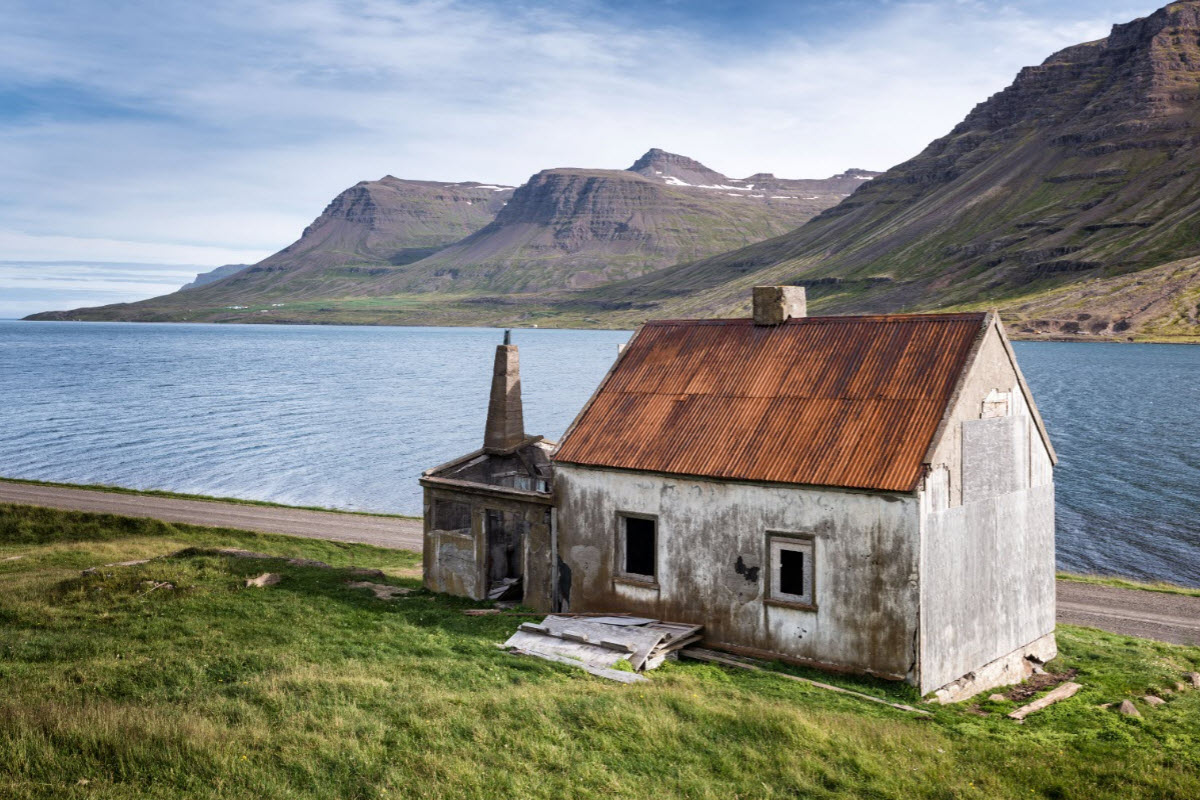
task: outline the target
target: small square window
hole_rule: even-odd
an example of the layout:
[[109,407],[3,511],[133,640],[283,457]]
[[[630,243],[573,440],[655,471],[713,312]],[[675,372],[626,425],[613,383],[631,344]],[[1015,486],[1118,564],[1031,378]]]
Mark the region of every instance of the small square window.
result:
[[624,575],[640,579],[653,580],[656,575],[657,530],[656,520],[642,517],[622,516],[620,520],[620,563],[621,571]]
[[789,536],[770,536],[769,540],[770,550],[770,584],[768,596],[770,600],[786,603],[810,606],[815,604],[813,587],[814,569],[813,560],[814,544],[812,539]]

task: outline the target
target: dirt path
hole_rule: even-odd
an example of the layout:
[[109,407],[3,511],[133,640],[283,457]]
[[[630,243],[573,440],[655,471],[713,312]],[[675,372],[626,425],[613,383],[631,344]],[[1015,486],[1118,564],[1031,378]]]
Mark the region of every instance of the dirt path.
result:
[[1062,623],[1098,628],[1117,633],[1179,644],[1200,645],[1200,598],[1157,592],[1101,586],[1068,581],[1059,581],[1057,618]]
[[[415,520],[208,501],[178,499],[6,482],[0,479],[0,502],[161,519],[168,521],[369,544],[382,547],[420,551],[422,544],[422,522]],[[1200,598],[1063,581],[1058,581],[1058,620],[1063,623],[1099,628],[1111,632],[1181,644],[1200,645]]]
[[166,521],[367,544],[396,549],[420,550],[422,545],[422,524],[419,520],[264,506],[246,505],[216,501],[192,500],[58,487],[51,487],[0,481],[0,502],[158,519]]

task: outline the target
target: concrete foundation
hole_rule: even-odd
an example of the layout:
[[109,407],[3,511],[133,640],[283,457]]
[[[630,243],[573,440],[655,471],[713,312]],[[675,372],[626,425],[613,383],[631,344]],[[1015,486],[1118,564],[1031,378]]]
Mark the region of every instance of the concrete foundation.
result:
[[1054,634],[1048,634],[1027,645],[972,671],[935,691],[934,696],[939,703],[946,704],[964,701],[984,691],[999,687],[1017,684],[1026,680],[1043,664],[1053,659],[1058,654]]

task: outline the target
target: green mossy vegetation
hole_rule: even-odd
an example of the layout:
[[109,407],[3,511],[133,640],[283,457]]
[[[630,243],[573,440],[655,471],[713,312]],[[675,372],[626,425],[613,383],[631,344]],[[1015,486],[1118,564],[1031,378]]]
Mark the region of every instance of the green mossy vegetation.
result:
[[[942,708],[927,719],[763,673],[689,662],[669,663],[637,686],[609,683],[571,667],[513,656],[497,648],[523,618],[511,615],[465,616],[472,603],[422,591],[417,554],[353,545],[16,506],[0,506],[0,798],[465,798],[678,797],[701,798],[1194,798],[1200,795],[1200,690],[1172,691],[1184,672],[1200,668],[1200,650],[1080,629],[1060,628],[1058,670],[1076,669],[1083,691],[1017,725],[1003,716],[1017,704],[983,700]],[[346,586],[351,566],[382,569],[385,581],[417,590],[398,600],[382,601]],[[221,556],[203,550],[165,557],[186,548],[228,547],[325,561],[333,570]],[[911,687],[821,674],[821,679],[890,699],[913,702]],[[1145,717],[1130,719],[1100,705],[1133,698]],[[244,589],[244,578],[269,571],[283,575],[276,586]],[[82,569],[137,558],[155,559],[144,565]],[[1152,709],[1138,698],[1153,691],[1168,701]]]

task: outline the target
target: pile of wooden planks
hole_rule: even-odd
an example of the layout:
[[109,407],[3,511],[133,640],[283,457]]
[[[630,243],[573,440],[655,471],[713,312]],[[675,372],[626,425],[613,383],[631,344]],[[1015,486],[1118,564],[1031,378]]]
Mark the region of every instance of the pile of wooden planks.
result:
[[[621,615],[597,616],[576,616],[550,615],[540,623],[525,623],[504,643],[505,647],[515,652],[567,663],[573,662],[596,674],[628,683],[630,673],[612,669],[617,662],[626,661],[633,673],[656,668],[679,650],[699,641],[702,626]],[[623,677],[614,677],[608,674],[614,672]]]

